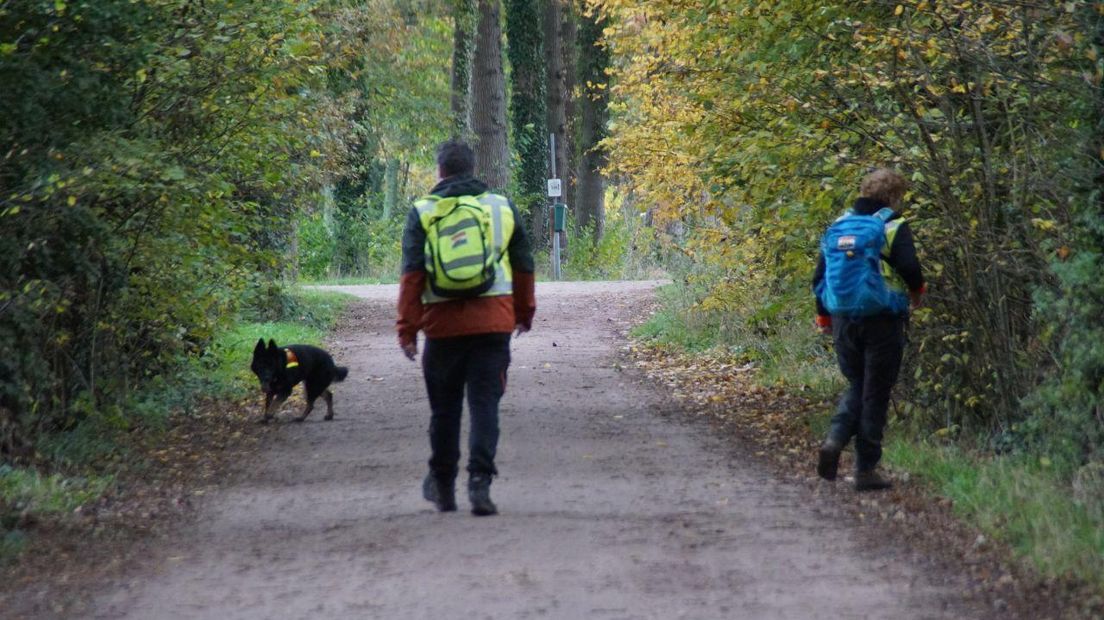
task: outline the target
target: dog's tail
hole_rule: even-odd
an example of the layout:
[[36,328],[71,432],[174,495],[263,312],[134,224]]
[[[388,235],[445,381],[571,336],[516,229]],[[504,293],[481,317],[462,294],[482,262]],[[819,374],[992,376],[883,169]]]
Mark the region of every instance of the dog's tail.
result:
[[333,372],[334,380],[338,382],[343,381],[347,377],[348,373],[348,368],[346,367],[336,366]]

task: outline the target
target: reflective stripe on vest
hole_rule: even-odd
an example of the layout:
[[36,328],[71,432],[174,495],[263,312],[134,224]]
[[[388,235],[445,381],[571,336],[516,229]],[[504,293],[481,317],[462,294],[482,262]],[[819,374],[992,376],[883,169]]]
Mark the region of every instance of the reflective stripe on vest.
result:
[[883,259],[880,264],[881,268],[881,272],[887,287],[892,291],[903,293],[907,290],[906,284],[901,276],[892,268],[888,262],[891,253],[891,249],[898,230],[904,219],[896,219],[885,223],[885,235],[886,241],[881,252]]
[[[495,279],[491,288],[479,296],[486,297],[512,295],[512,270],[508,253],[506,249],[514,231],[515,223],[513,213],[506,198],[501,195],[488,192],[474,197],[481,207],[485,208],[491,215],[492,233],[492,249],[499,257],[495,264]],[[437,203],[442,197],[431,195],[414,202],[423,229],[427,232],[426,245],[431,244],[428,234],[431,216],[435,213]],[[438,296],[432,291],[428,278],[433,269],[431,254],[427,247],[426,256],[427,282],[422,294],[422,302],[427,304],[451,301],[455,299]]]

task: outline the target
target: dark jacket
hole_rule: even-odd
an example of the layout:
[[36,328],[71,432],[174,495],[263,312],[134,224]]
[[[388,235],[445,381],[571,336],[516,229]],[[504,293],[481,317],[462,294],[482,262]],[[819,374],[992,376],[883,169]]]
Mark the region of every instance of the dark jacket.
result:
[[[917,256],[911,231],[907,222],[902,222],[898,228],[886,262],[901,276],[909,290],[915,292],[921,292],[926,288],[920,263]],[[889,205],[870,198],[859,198],[852,208],[859,215],[871,215]],[[823,255],[819,255],[812,283],[814,291],[824,277],[826,265]],[[820,298],[816,296],[817,317],[828,317],[829,315]],[[889,220],[899,219],[900,214],[895,213]],[[817,321],[823,323],[823,318]]]
[[[507,247],[512,271],[513,295],[459,299],[433,304],[422,304],[421,297],[426,285],[425,250],[426,232],[422,226],[416,208],[411,208],[407,218],[402,241],[402,275],[400,281],[397,328],[400,345],[415,342],[417,332],[422,329],[428,338],[441,338],[489,333],[510,333],[517,324],[529,328],[536,308],[534,266],[530,242],[517,209],[511,201],[510,205],[515,221],[515,228]],[[486,184],[468,175],[460,175],[441,180],[429,193],[441,198],[465,195],[476,196],[489,190]]]

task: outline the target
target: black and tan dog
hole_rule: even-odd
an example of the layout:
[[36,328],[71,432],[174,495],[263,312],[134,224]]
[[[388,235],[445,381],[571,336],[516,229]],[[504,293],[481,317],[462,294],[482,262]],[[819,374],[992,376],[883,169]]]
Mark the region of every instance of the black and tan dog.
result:
[[295,385],[304,381],[306,393],[306,407],[302,414],[294,421],[303,422],[313,409],[314,401],[322,395],[327,403],[327,413],[323,420],[332,420],[334,416],[332,394],[328,388],[332,382],[344,381],[348,373],[348,368],[336,366],[331,356],[325,350],[309,345],[291,345],[279,348],[271,338],[266,346],[263,338],[258,340],[253,353],[251,368],[260,381],[262,390],[265,394],[264,415],[261,421],[265,423],[271,420],[275,411],[290,395]]

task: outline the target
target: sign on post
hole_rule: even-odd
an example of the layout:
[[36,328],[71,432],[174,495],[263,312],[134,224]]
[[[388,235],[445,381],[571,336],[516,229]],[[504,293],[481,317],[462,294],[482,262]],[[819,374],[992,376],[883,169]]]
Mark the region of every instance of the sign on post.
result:
[[562,196],[562,188],[561,179],[555,178],[547,179],[547,192],[549,197],[556,198]]
[[553,232],[564,232],[566,229],[566,218],[567,208],[566,204],[556,202],[553,206]]

